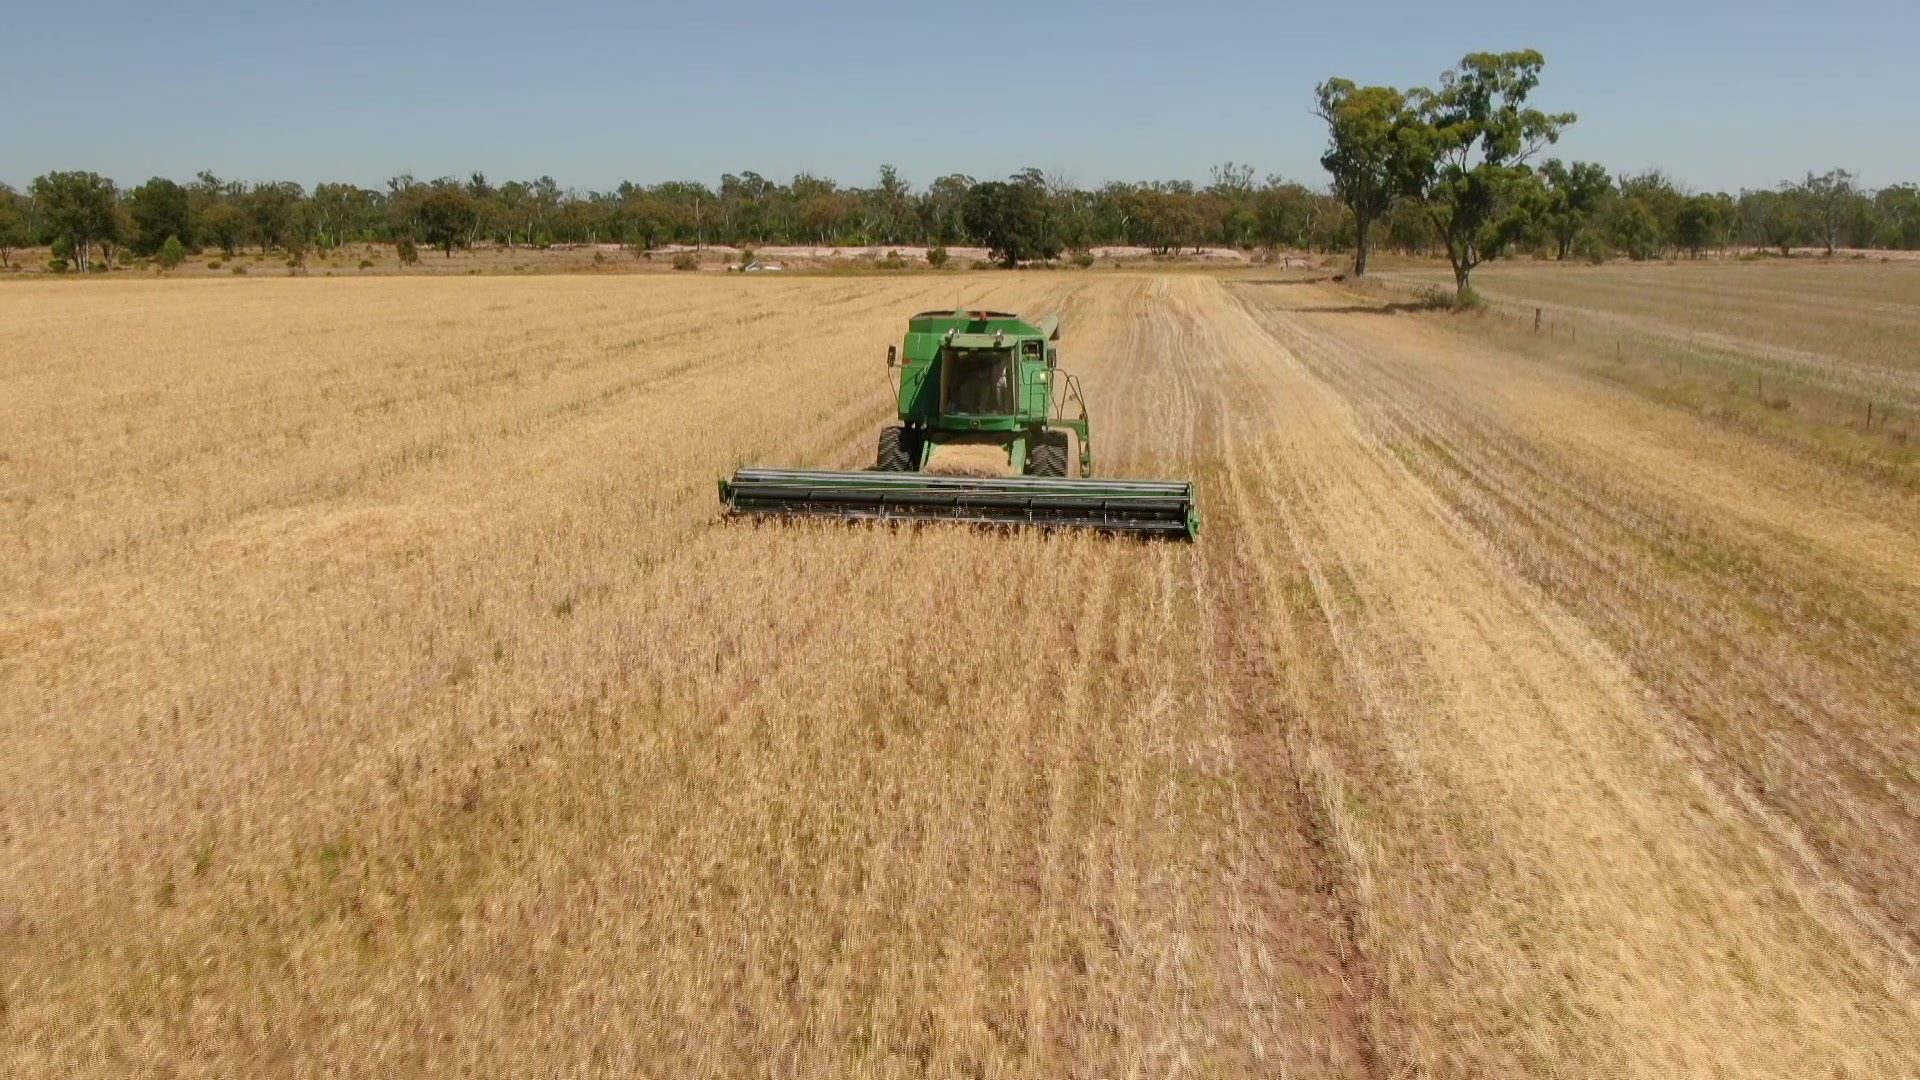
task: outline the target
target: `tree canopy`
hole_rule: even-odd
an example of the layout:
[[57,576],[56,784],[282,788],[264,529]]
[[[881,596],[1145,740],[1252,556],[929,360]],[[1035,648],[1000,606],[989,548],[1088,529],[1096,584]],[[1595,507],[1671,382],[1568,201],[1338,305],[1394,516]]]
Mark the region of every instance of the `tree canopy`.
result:
[[1549,114],[1526,106],[1526,99],[1538,85],[1545,58],[1535,50],[1468,54],[1456,68],[1443,74],[1438,91],[1416,90],[1409,94],[1409,105],[1418,120],[1408,135],[1416,164],[1409,177],[1408,190],[1424,207],[1441,240],[1454,273],[1457,291],[1467,294],[1472,269],[1522,237],[1538,210],[1538,186],[1528,162],[1538,151],[1558,140],[1561,131],[1576,119],[1573,113]]
[[21,209],[17,193],[9,186],[0,183],[0,266],[9,266],[12,251],[29,243],[30,237],[25,215]]
[[1365,276],[1372,225],[1407,187],[1423,145],[1412,138],[1417,119],[1408,109],[1408,96],[1395,88],[1380,86],[1360,87],[1345,79],[1332,78],[1316,87],[1317,113],[1329,126],[1329,147],[1319,160],[1331,177],[1331,189],[1353,214],[1355,229],[1354,275]]
[[989,251],[990,257],[1009,268],[1023,261],[1055,257],[1061,250],[1050,229],[1044,190],[1041,185],[1026,177],[1017,177],[1009,182],[991,181],[973,186],[967,197],[962,217],[968,233]]
[[471,197],[461,188],[452,185],[436,186],[419,200],[415,216],[422,238],[433,246],[441,248],[449,258],[456,247],[466,245],[479,220]]
[[1613,190],[1612,178],[1603,165],[1590,162],[1573,162],[1570,166],[1557,159],[1547,159],[1540,170],[1547,192],[1541,220],[1544,231],[1553,238],[1557,258],[1565,260],[1575,241],[1587,228]]
[[191,237],[191,198],[188,189],[173,181],[162,177],[154,177],[128,193],[126,202],[134,227],[134,234],[129,241],[136,253],[150,256],[158,252],[169,237]]
[[149,258],[174,236],[189,253],[213,248],[230,255],[247,246],[296,254],[356,242],[394,243],[404,237],[448,251],[483,245],[619,244],[641,254],[662,245],[716,243],[755,248],[785,244],[843,247],[979,245],[1003,264],[1045,260],[1098,245],[1126,245],[1168,255],[1204,245],[1353,253],[1356,271],[1367,265],[1360,248],[1456,256],[1465,270],[1502,253],[1650,258],[1746,245],[1792,250],[1795,246],[1920,248],[1920,189],[1910,182],[1867,191],[1844,169],[1808,173],[1803,179],[1731,194],[1693,192],[1660,171],[1615,176],[1597,162],[1530,161],[1567,120],[1525,107],[1540,72],[1536,53],[1473,56],[1434,90],[1363,87],[1333,78],[1317,87],[1313,107],[1329,118],[1328,189],[1224,161],[1201,184],[1191,180],[1111,181],[1088,188],[1061,174],[1027,168],[1000,180],[950,173],[919,187],[893,167],[882,168],[871,187],[849,186],[803,172],[783,182],[749,171],[724,173],[717,185],[682,180],[588,192],[564,187],[551,176],[497,182],[481,173],[425,180],[402,174],[374,189],[344,182],[238,181],[204,171],[185,181],[156,176],[126,191],[96,173],[52,171],[35,179],[24,194],[0,187],[0,265],[12,265],[16,248],[57,243],[84,268],[98,268],[120,243]]
[[38,213],[44,215],[44,232],[49,240],[65,239],[83,269],[90,264],[90,248],[96,244],[117,242],[122,231],[116,190],[113,182],[94,172],[51,172],[35,179],[30,190]]

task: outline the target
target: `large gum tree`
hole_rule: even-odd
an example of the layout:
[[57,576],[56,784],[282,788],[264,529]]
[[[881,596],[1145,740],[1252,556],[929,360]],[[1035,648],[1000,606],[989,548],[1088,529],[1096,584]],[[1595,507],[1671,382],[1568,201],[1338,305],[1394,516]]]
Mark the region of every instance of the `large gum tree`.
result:
[[1455,69],[1444,74],[1438,90],[1415,90],[1408,93],[1408,107],[1415,120],[1404,134],[1414,166],[1407,173],[1406,193],[1419,201],[1446,249],[1460,299],[1469,296],[1471,271],[1486,259],[1497,255],[1526,230],[1540,184],[1527,162],[1577,119],[1573,113],[1550,114],[1526,106],[1528,96],[1538,85],[1544,57],[1536,50],[1469,54]]
[[1329,146],[1320,161],[1332,177],[1332,191],[1354,214],[1356,233],[1354,276],[1366,275],[1372,224],[1388,212],[1405,183],[1405,173],[1413,165],[1408,152],[1417,148],[1406,138],[1415,118],[1407,112],[1407,94],[1388,86],[1359,86],[1346,79],[1332,78],[1316,87],[1316,114],[1329,125]]

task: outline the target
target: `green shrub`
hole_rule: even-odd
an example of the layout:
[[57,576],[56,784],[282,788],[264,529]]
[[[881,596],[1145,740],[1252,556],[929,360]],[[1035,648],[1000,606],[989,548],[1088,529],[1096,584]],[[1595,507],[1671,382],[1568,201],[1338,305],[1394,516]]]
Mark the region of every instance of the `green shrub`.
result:
[[882,269],[893,270],[900,270],[905,268],[906,262],[897,250],[889,250],[884,257],[878,264]]
[[928,250],[925,257],[929,265],[935,268],[942,268],[949,262],[949,253],[945,246],[937,245]]
[[1479,294],[1470,287],[1457,292],[1438,286],[1427,286],[1417,290],[1415,302],[1422,310],[1441,311],[1462,311],[1476,309],[1484,304]]
[[54,239],[51,246],[50,255],[52,259],[70,263],[74,261],[75,254],[70,238],[65,236],[59,236]]
[[236,276],[241,276],[246,275],[248,271],[247,266],[236,264],[231,267],[231,273]]
[[122,267],[131,266],[134,262],[134,255],[130,248],[123,247],[118,250],[115,258],[115,262]]
[[975,260],[970,264],[970,268],[974,270],[990,270],[999,268],[1000,264],[991,260]]
[[50,271],[57,274],[63,274],[68,272],[69,268],[69,264],[68,260],[61,258],[53,258],[48,261],[47,266]]
[[166,270],[172,270],[183,262],[186,256],[185,248],[176,236],[169,236],[158,252],[156,260],[161,267]]
[[1095,257],[1090,251],[1084,250],[1073,253],[1071,260],[1074,266],[1083,269],[1089,268],[1094,265]]
[[606,261],[605,253],[601,251],[596,250],[594,254],[593,261],[596,266],[603,265]]
[[206,264],[208,270],[218,270],[225,264],[219,259],[214,259],[209,261]]
[[743,268],[749,265],[755,260],[756,256],[754,249],[750,247],[741,248],[738,259],[739,265]]
[[1593,265],[1601,265],[1611,260],[1614,256],[1614,252],[1607,240],[1595,231],[1589,230],[1580,234],[1574,245],[1574,254]]
[[371,268],[375,265],[372,259],[364,258],[358,262],[358,268],[363,270]]
[[410,237],[402,237],[396,243],[396,254],[403,266],[409,266],[417,264],[420,258],[418,248],[414,240]]
[[107,262],[101,259],[93,259],[88,265],[89,272],[100,273],[104,273],[109,270],[109,266]]
[[674,254],[671,261],[672,268],[677,271],[694,271],[699,269],[699,257],[692,251],[681,251]]

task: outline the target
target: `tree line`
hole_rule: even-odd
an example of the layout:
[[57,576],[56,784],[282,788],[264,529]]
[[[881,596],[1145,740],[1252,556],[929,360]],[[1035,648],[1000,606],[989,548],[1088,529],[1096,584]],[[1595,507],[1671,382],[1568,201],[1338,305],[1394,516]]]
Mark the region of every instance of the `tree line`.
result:
[[1138,245],[1162,254],[1209,243],[1251,248],[1340,249],[1347,211],[1329,194],[1274,176],[1258,182],[1251,167],[1230,163],[1212,169],[1212,182],[1111,183],[1091,192],[1032,168],[1000,181],[949,174],[918,190],[890,166],[883,166],[873,187],[848,187],[804,173],[780,184],[752,172],[724,175],[717,187],[683,181],[585,192],[563,188],[551,177],[495,184],[482,174],[425,181],[399,175],[377,190],[346,183],[236,182],[203,171],[189,184],[158,176],[130,189],[92,172],[49,172],[18,192],[0,184],[0,256],[27,245],[54,245],[57,257],[94,269],[122,258],[159,256],[172,238],[186,251],[279,250],[294,256],[356,242],[414,243],[446,252],[481,245],[544,247],[556,244],[618,243],[643,252],[667,244],[868,246],[973,244],[990,248],[1004,262],[1045,259],[1103,244]]
[[394,243],[409,260],[421,245],[447,253],[468,247],[617,243],[642,253],[664,245],[981,246],[1007,266],[1107,245],[1139,246],[1164,255],[1199,246],[1353,252],[1358,274],[1374,247],[1447,255],[1463,293],[1475,264],[1518,253],[1603,261],[1616,255],[1642,259],[1740,246],[1787,249],[1794,246],[1920,248],[1920,189],[1908,182],[1869,192],[1842,169],[1739,194],[1691,192],[1661,172],[1615,176],[1599,163],[1536,160],[1576,118],[1526,107],[1544,64],[1538,52],[1469,55],[1432,90],[1363,87],[1334,78],[1316,88],[1315,109],[1328,123],[1327,191],[1231,162],[1212,168],[1209,181],[1112,182],[1088,191],[1062,176],[1030,168],[1000,180],[950,174],[917,189],[889,165],[865,188],[802,173],[781,184],[751,172],[724,175],[716,187],[686,180],[592,192],[561,187],[552,177],[496,183],[481,173],[423,181],[402,174],[373,189],[350,183],[240,182],[203,171],[186,184],[158,176],[129,189],[91,171],[56,171],[37,177],[21,192],[0,184],[0,266],[20,247],[49,245],[56,269],[97,269],[141,257],[173,265],[193,251],[281,250],[296,265],[307,253],[357,242]]
[[1364,275],[1376,237],[1393,249],[1444,253],[1453,268],[1458,296],[1468,298],[1473,267],[1506,254],[1523,253],[1603,262],[1619,254],[1638,260],[1741,246],[1778,249],[1784,255],[1796,246],[1867,248],[1920,249],[1920,189],[1910,182],[1866,191],[1853,174],[1840,168],[1740,194],[1690,192],[1660,171],[1614,176],[1601,164],[1540,157],[1577,118],[1574,113],[1548,114],[1526,104],[1539,83],[1545,59],[1536,50],[1470,54],[1440,77],[1438,89],[1359,85],[1332,78],[1316,87],[1316,112],[1328,125],[1329,144],[1321,160],[1351,224],[1355,275]]

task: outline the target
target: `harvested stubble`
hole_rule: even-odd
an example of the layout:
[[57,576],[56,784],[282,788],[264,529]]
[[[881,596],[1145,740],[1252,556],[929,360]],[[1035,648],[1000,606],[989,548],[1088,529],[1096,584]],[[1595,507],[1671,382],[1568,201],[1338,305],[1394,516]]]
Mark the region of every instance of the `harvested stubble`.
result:
[[924,471],[930,474],[959,477],[999,477],[1013,475],[1006,449],[992,444],[955,442],[936,445],[932,448]]
[[[1324,287],[1227,289],[1209,278],[1068,273],[861,281],[708,277],[46,283],[0,290],[1,571],[0,581],[0,1075],[93,1075],[1622,1076],[1904,1076],[1920,1071],[1914,1009],[1917,509],[1748,437],[1408,318],[1360,314]],[[973,529],[741,526],[716,523],[711,480],[740,461],[859,468],[890,411],[875,363],[909,311],[955,305],[1063,311],[1113,474],[1196,479],[1210,526],[1194,546]]]

